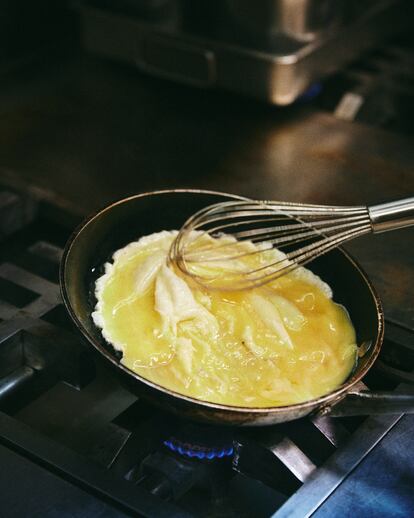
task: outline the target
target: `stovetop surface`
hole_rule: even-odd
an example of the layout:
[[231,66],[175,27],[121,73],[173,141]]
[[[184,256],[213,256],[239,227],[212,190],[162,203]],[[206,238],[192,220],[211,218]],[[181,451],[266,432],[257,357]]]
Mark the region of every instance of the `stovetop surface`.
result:
[[[312,417],[261,429],[218,429],[190,423],[168,415],[130,394],[108,368],[93,357],[68,318],[60,299],[58,284],[58,266],[64,243],[72,230],[65,220],[67,213],[46,201],[40,202],[20,193],[2,190],[0,209],[6,207],[9,225],[1,227],[3,238],[0,254],[0,455],[4,478],[2,504],[7,516],[25,516],[32,509],[43,517],[55,514],[119,516],[128,515],[161,516],[230,517],[307,516],[316,511],[323,513],[333,497],[344,512],[349,510],[348,495],[361,492],[365,484],[375,484],[388,505],[395,506],[398,512],[406,511],[413,502],[409,488],[414,476],[414,466],[405,455],[413,440],[408,431],[414,419],[400,415],[346,418]],[[389,322],[381,361],[363,381],[368,388],[394,390],[400,382],[392,377],[396,368],[409,378],[414,367],[413,332]],[[366,479],[356,473],[371,472],[378,455],[383,468]],[[376,499],[367,501],[376,508]],[[357,505],[367,507],[365,499]],[[11,482],[18,475],[18,483]]]
[[[305,516],[315,511],[321,516],[343,515],[408,516],[414,505],[412,498],[413,464],[407,451],[413,451],[413,417],[392,416],[318,421],[303,420],[290,425],[253,432],[236,432],[235,443],[240,460],[219,459],[213,479],[226,482],[226,498],[207,484],[203,469],[195,468],[193,461],[168,452],[163,444],[175,422],[129,394],[82,346],[61,305],[57,283],[58,264],[64,242],[83,215],[114,199],[145,190],[176,187],[208,188],[253,196],[315,203],[350,204],[374,203],[411,195],[414,189],[412,136],[336,118],[314,102],[281,109],[226,94],[189,89],[141,76],[135,70],[77,55],[47,64],[34,75],[27,73],[2,86],[0,98],[0,180],[4,188],[0,197],[2,243],[0,247],[0,332],[1,378],[10,380],[5,398],[0,396],[0,442],[2,503],[9,516],[38,516],[88,515],[206,516],[221,511],[230,516],[269,516],[279,509],[278,516]],[[373,280],[384,302],[387,325],[384,365],[365,381],[370,388],[396,388],[389,366],[410,372],[414,327],[414,309],[411,286],[414,282],[413,232],[409,231],[363,239],[349,247]],[[168,458],[178,475],[166,490],[159,478],[159,461],[151,457],[155,452]],[[208,491],[216,496],[203,506]],[[401,361],[401,348],[408,352]],[[191,486],[193,475],[200,482]],[[177,491],[166,498],[165,491]]]

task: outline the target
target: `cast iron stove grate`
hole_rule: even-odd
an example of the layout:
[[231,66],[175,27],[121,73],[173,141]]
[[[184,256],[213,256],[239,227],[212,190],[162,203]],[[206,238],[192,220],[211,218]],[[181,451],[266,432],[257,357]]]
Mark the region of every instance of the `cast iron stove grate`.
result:
[[[49,206],[35,204],[15,193],[3,192],[0,201],[7,206],[8,224],[0,229],[3,238],[0,247],[0,444],[21,455],[108,504],[114,515],[177,516],[265,517],[270,516],[307,516],[319,508],[348,475],[400,419],[401,415],[376,417],[335,419],[327,417],[309,418],[268,428],[232,431],[216,430],[182,422],[155,409],[129,394],[100,363],[96,364],[73,331],[60,300],[58,284],[58,266],[64,242],[69,234],[68,225],[59,222]],[[390,389],[396,385],[403,365],[406,382],[412,380],[413,356],[412,333],[388,324],[388,337],[379,368],[365,380],[369,387]]]
[[414,131],[413,117],[414,99],[414,56],[413,51],[414,39],[411,33],[406,33],[399,36],[367,53],[340,72],[327,79],[321,88],[322,92],[316,103],[323,108],[333,112],[335,116],[343,120],[356,121],[376,127],[380,127],[399,134],[412,135]]

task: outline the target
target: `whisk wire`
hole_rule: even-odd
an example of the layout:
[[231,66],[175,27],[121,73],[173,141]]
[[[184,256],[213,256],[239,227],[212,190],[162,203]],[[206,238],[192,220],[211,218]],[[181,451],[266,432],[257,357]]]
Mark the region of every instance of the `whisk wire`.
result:
[[[335,239],[328,238],[324,241],[315,242],[282,258],[254,269],[226,274],[227,281],[237,282],[238,289],[243,289],[245,286],[250,287],[257,287],[272,281],[292,271],[301,265],[303,265],[314,259],[316,249],[318,253],[318,256],[353,238],[364,234],[370,231],[369,225],[357,229],[345,231],[337,235]],[[207,282],[216,280],[217,276],[213,275],[201,275],[193,273],[192,276],[195,280]],[[243,254],[232,257],[237,259],[243,256]],[[227,261],[232,260],[228,256]],[[265,272],[270,269],[270,272]],[[257,276],[260,273],[264,274]]]
[[[268,229],[255,229],[231,233],[236,240],[242,241],[247,239],[253,243],[262,242],[265,238],[266,244],[274,245],[281,249],[286,244],[291,245],[310,238],[315,235],[320,236],[319,228],[323,228],[323,235],[327,236],[332,232],[336,233],[340,229],[360,226],[364,218],[363,216],[359,216],[345,223],[339,224],[337,220],[331,220],[324,222],[319,222],[315,223],[310,227],[304,229],[304,223],[271,227]],[[214,244],[209,243],[194,250],[186,255],[188,260],[196,260],[202,256],[206,251],[213,250],[219,250],[225,248],[234,247],[234,243]],[[232,258],[232,256],[227,257],[219,256],[220,260]],[[216,229],[225,227],[226,226],[212,228],[212,233],[215,233]],[[260,249],[252,253],[261,253],[264,249]],[[211,261],[214,258],[204,259]]]
[[[189,218],[179,233],[170,250],[170,259],[174,261],[180,270],[194,278],[199,283],[211,286],[218,280],[221,289],[227,289],[227,284],[233,289],[245,289],[270,282],[336,247],[344,242],[371,231],[372,226],[367,207],[327,207],[315,205],[298,205],[287,203],[244,201],[231,201],[217,204],[203,209]],[[240,268],[240,259],[256,255],[260,256],[260,260],[252,265],[246,262],[244,268]],[[278,249],[280,253],[265,254],[274,248]],[[224,242],[219,238],[223,236],[232,237]],[[224,272],[216,271],[225,263]],[[204,264],[207,268],[199,268]]]

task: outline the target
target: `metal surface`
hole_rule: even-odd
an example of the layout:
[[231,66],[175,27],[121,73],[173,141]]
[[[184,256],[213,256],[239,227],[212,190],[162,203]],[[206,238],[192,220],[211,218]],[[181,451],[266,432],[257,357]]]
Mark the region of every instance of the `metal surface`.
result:
[[[77,220],[68,214],[84,215],[119,198],[141,191],[177,187],[189,187],[223,190],[258,199],[281,199],[294,202],[342,205],[374,204],[384,198],[397,199],[412,195],[414,188],[412,138],[358,123],[352,124],[336,119],[330,114],[303,104],[285,110],[269,107],[233,96],[175,86],[135,74],[127,68],[90,58],[82,57],[65,61],[57,69],[53,68],[10,87],[4,85],[0,103],[2,114],[0,129],[3,139],[0,181],[24,192],[30,191],[33,198],[53,201],[54,217],[74,227]],[[389,320],[410,328],[414,323],[414,306],[410,287],[414,282],[414,266],[412,252],[414,237],[411,230],[401,230],[396,234],[390,233],[349,244],[349,249],[366,270],[379,292]],[[404,115],[410,105],[404,105]]]
[[[322,468],[314,472],[308,479],[308,484],[297,491],[294,496],[275,513],[274,517],[281,518],[291,516],[293,511],[304,517],[311,516],[334,491],[349,473],[357,467],[370,452],[403,417],[403,413],[393,416],[369,417],[347,441],[348,447],[343,450],[338,450],[325,464]],[[395,392],[399,393],[411,389],[401,384]]]
[[[304,511],[318,507],[368,453],[376,442],[391,430],[389,418],[372,419],[355,449],[353,427],[365,429],[359,422],[350,428],[347,420],[317,417],[260,429],[227,430],[228,437],[233,437],[235,454],[232,460],[213,463],[191,459],[180,460],[162,446],[165,438],[179,433],[179,426],[188,431],[189,423],[174,424],[174,420],[137,399],[122,388],[115,377],[99,363],[96,368],[80,354],[79,344],[70,331],[69,321],[61,304],[42,314],[40,319],[27,314],[32,304],[28,298],[26,305],[11,314],[11,320],[0,324],[0,380],[23,365],[43,366],[30,383],[10,392],[7,401],[0,401],[0,455],[7,466],[13,457],[3,455],[5,446],[12,455],[18,450],[24,474],[39,471],[39,479],[50,488],[60,488],[60,499],[54,494],[38,500],[43,490],[33,494],[23,476],[20,487],[27,487],[26,500],[38,509],[50,509],[59,503],[61,511],[65,494],[72,494],[67,510],[73,513],[78,508],[101,509],[103,500],[113,510],[112,515],[135,514],[150,516],[250,516],[267,517],[299,493]],[[8,264],[19,263],[20,269],[8,267],[8,271],[22,279],[27,279],[26,289],[34,287],[45,296],[48,289],[57,282],[56,264],[59,259],[65,232],[60,227],[56,232],[54,241],[38,240],[39,227],[36,232],[29,229],[21,247],[14,251],[14,259],[8,258]],[[412,342],[412,335],[393,326],[389,340],[401,347]],[[86,381],[79,383],[78,373],[82,365],[89,374]],[[7,511],[15,495],[12,490],[2,501]],[[190,438],[187,433],[183,439],[192,442],[198,440],[195,431]],[[314,479],[319,472],[321,484],[315,489]],[[48,278],[49,282],[40,287],[39,278]],[[39,228],[50,228],[50,223],[43,221]],[[39,269],[38,257],[42,257],[43,271]],[[344,459],[331,466],[330,459]],[[23,275],[22,269],[39,275]],[[47,372],[53,378],[40,380]],[[0,247],[0,255],[5,253],[4,247]]]
[[339,421],[334,419],[333,420],[320,415],[316,415],[311,418],[313,423],[324,435],[331,443],[333,446],[338,447],[342,445],[349,437],[349,433]]
[[383,355],[378,361],[376,365],[377,370],[392,380],[401,381],[408,384],[414,384],[414,377],[413,366],[410,355],[414,352],[414,342],[410,330],[407,328],[393,325],[389,322],[387,325],[387,331],[388,343],[394,350]]
[[[220,8],[217,14],[219,24],[207,23],[198,35],[197,24],[191,28],[191,16],[188,22],[178,8],[171,11],[170,19],[161,19],[158,24],[135,16],[129,16],[108,10],[85,7],[81,10],[83,24],[83,39],[86,50],[136,65],[143,72],[185,83],[208,87],[214,86],[264,99],[272,103],[284,105],[291,103],[314,82],[338,69],[364,51],[403,28],[410,18],[404,13],[410,6],[410,2],[402,0],[383,0],[368,5],[350,17],[351,21],[334,31],[335,23],[339,21],[344,4],[340,2],[303,1],[296,2],[272,0],[260,6],[236,0],[230,3],[230,13],[220,17]],[[269,32],[274,35],[266,42]],[[244,9],[236,8],[242,2]],[[206,21],[211,14],[210,10],[206,15]],[[314,38],[315,32],[319,32],[319,37]],[[315,17],[312,27],[311,16]],[[258,24],[263,26],[259,31]]]
[[0,193],[0,239],[12,234],[26,225],[33,219],[36,209],[36,203],[28,198],[24,198],[12,192],[2,190]]
[[[371,232],[377,233],[404,228],[414,224],[414,198],[404,199],[370,207],[343,207],[287,203],[275,201],[261,201],[251,200],[217,203],[202,209],[191,216],[182,226],[170,249],[169,260],[175,263],[182,272],[208,288],[235,290],[247,289],[264,285],[294,270],[300,265],[304,265],[330,250],[358,237]],[[207,235],[214,239],[220,237],[222,233],[231,235],[238,243],[225,243],[219,241],[203,242],[201,239]],[[226,267],[222,274],[200,271],[199,266],[220,265],[224,263]],[[250,267],[249,263],[241,272],[239,261],[246,257],[261,259]],[[274,247],[285,255],[268,254]],[[257,249],[251,250],[251,243],[255,244]],[[195,231],[203,233],[195,237]]]
[[0,381],[0,399],[7,397],[8,393],[13,393],[21,387],[30,381],[35,373],[34,369],[28,366],[22,366],[7,376],[3,377]]
[[[169,256],[182,272],[209,288],[236,290],[262,286],[290,272],[347,241],[365,234],[371,231],[371,225],[366,207],[341,207],[295,204],[273,201],[247,201],[221,202],[202,209],[190,217],[183,225],[171,248]],[[200,242],[199,238],[194,238],[193,231],[202,232],[201,239],[206,234],[212,237],[220,236],[222,232],[229,234],[239,242],[227,246],[219,241],[208,243]],[[226,268],[222,275],[197,269],[197,265],[214,265],[226,263]],[[246,256],[260,259],[252,265],[248,264],[241,272],[239,260]],[[274,247],[284,255],[267,253]],[[257,245],[255,250],[250,249],[250,243]],[[244,247],[243,242],[249,243]]]
[[[65,60],[35,76],[25,75],[24,80],[2,85],[0,130],[4,139],[1,154],[1,181],[39,200],[40,214],[67,226],[57,234],[65,237],[78,220],[56,207],[70,207],[74,214],[85,214],[116,199],[144,190],[189,186],[238,192],[250,197],[333,204],[376,203],[386,191],[388,199],[413,195],[414,188],[412,139],[395,132],[410,129],[410,103],[403,103],[401,117],[390,124],[382,117],[388,106],[383,97],[373,103],[367,95],[356,119],[386,127],[387,131],[361,124],[340,121],[312,106],[293,106],[287,112],[215,92],[206,93],[147,78],[128,69],[91,58]],[[374,516],[394,497],[392,510],[407,517],[413,508],[412,489],[412,423],[408,416],[390,427],[395,418],[312,418],[267,429],[275,436],[259,446],[241,451],[243,472],[230,471],[229,500],[220,500],[219,511],[224,515],[229,501],[238,506],[233,515],[268,517],[285,502],[292,501],[291,511],[304,514],[316,511],[323,516],[348,515]],[[165,425],[156,410],[139,402],[109,423],[84,419],[89,404],[100,403],[100,385],[89,384],[89,391],[60,382],[53,388],[47,385],[39,393],[21,388],[26,401],[8,407],[7,426],[0,424],[1,445],[28,465],[43,465],[45,485],[25,484],[25,474],[32,473],[21,464],[19,487],[7,477],[2,500],[5,513],[14,502],[26,503],[29,514],[57,499],[62,513],[64,492],[56,493],[50,479],[68,480],[88,493],[89,500],[109,502],[130,515],[143,507],[157,517],[167,502],[152,500],[154,507],[147,508],[147,490],[137,492],[132,481],[125,482],[124,475],[154,449]],[[351,244],[350,248],[369,273],[384,301],[387,320],[386,338],[381,357],[382,367],[369,372],[367,383],[370,388],[389,389],[384,378],[407,374],[412,361],[403,351],[413,351],[414,306],[411,287],[414,281],[413,231],[403,230]],[[2,322],[1,375],[4,367],[19,368],[23,346],[27,349],[49,337],[41,351],[43,355],[61,341],[62,330],[71,326],[55,305],[50,315],[43,306],[50,303],[42,296],[16,307],[10,299],[0,301],[0,318],[14,323]],[[280,436],[287,436],[318,468],[302,485],[268,448],[278,443]],[[388,85],[394,93],[411,86],[398,77],[394,62],[386,59],[386,51],[396,59],[396,47],[384,48],[383,63],[392,74],[378,85],[374,71],[372,89]],[[197,516],[209,507],[209,500],[196,487],[172,507]],[[6,241],[0,252],[2,262],[14,263],[41,276],[38,265],[23,264],[24,251]],[[43,309],[37,306],[38,314],[55,325],[30,327],[21,314],[42,298]],[[40,240],[59,248],[64,244],[53,235],[35,233],[30,227],[33,247]],[[66,409],[80,409],[85,427],[77,427],[76,414]],[[77,497],[72,493],[67,512],[76,513]],[[337,507],[337,495],[346,495],[342,506]],[[294,489],[280,491],[288,479]],[[261,443],[255,428],[251,442]],[[95,443],[86,454],[89,435]],[[107,378],[106,371],[96,373],[98,379]],[[197,503],[192,508],[187,501],[193,496]],[[61,442],[66,429],[65,442],[71,440],[70,447]],[[9,462],[6,458],[3,465],[8,475]],[[373,450],[371,442],[382,438]],[[9,294],[2,288],[0,299]],[[404,502],[401,488],[407,488]],[[323,476],[312,483],[319,471]],[[333,455],[339,462],[328,462]],[[77,341],[73,336],[72,352]]]
[[75,452],[41,436],[28,427],[16,422],[10,417],[0,412],[1,443],[9,448],[19,450],[23,448],[30,451],[37,461],[53,470],[64,471],[66,475],[76,480],[78,485],[87,485],[104,499],[108,499],[112,505],[118,505],[127,512],[138,513],[143,516],[154,517],[185,517],[189,515],[168,502],[160,501],[139,487],[134,487],[132,492],[127,481],[114,479],[111,474],[92,463]]
[[342,401],[333,407],[326,411],[322,410],[321,415],[329,415],[333,417],[365,415],[382,415],[391,414],[414,413],[414,398],[412,394],[407,393],[403,394],[373,392],[367,392],[349,393]]
[[[138,191],[188,186],[238,192],[249,197],[341,205],[370,203],[412,195],[414,188],[412,139],[398,132],[412,133],[411,99],[412,53],[394,44],[373,55],[376,65],[359,64],[323,87],[327,95],[337,79],[358,91],[361,76],[370,80],[369,89],[364,82],[364,102],[357,112],[358,123],[343,122],[315,106],[295,105],[286,111],[225,94],[181,87],[137,74],[131,69],[88,57],[67,58],[9,83],[3,81],[0,99],[1,167],[0,180],[12,193],[25,192],[42,221],[40,228],[27,230],[35,250],[39,241],[60,249],[68,232],[87,212]],[[81,424],[89,406],[100,402],[100,384],[88,384],[89,390],[59,381],[55,386],[21,387],[23,397],[4,409],[8,423],[0,422],[0,442],[11,455],[3,457],[2,511],[45,514],[44,509],[70,513],[109,512],[98,503],[107,502],[121,514],[138,514],[143,505],[151,516],[159,516],[168,505],[167,515],[188,513],[197,516],[209,511],[210,499],[197,487],[173,505],[156,498],[149,507],[145,488],[141,492],[123,476],[155,449],[166,425],[157,410],[139,401],[110,422],[77,427],[75,413],[66,409],[81,409]],[[291,514],[317,512],[316,516],[356,515],[376,516],[383,511],[408,516],[413,508],[413,462],[408,452],[413,451],[412,416],[402,417],[394,427],[389,425],[398,418],[336,418],[314,417],[268,428],[269,438],[262,444],[256,428],[250,441],[262,446],[242,451],[244,472],[229,471],[227,480],[212,474],[229,497],[218,501],[216,515],[268,517],[284,503],[292,500]],[[387,318],[386,337],[378,368],[369,372],[366,382],[370,388],[389,390],[385,379],[411,375],[414,314],[412,291],[414,274],[412,229],[361,240],[349,246],[380,292]],[[45,311],[50,304],[43,296],[17,297],[18,308],[2,283],[0,291],[1,347],[0,377],[22,365],[22,350],[45,342],[41,356],[58,344],[70,326],[61,305]],[[302,485],[268,449],[279,442],[280,436],[289,438],[318,468]],[[29,263],[22,248],[16,247],[22,232],[0,246],[0,259],[57,282],[57,277],[31,254]],[[44,326],[37,319],[36,332],[21,315],[42,299],[43,309],[36,305]],[[66,501],[62,485],[51,480],[69,482],[89,495],[87,501],[74,490]],[[398,55],[404,51],[410,76],[405,77],[398,63]],[[391,112],[389,97],[370,95],[376,91],[396,95]],[[51,235],[51,221],[66,225]],[[96,379],[109,379],[107,371],[98,371]],[[72,335],[70,351],[75,351],[78,339]],[[294,489],[284,491],[286,479],[292,482]],[[87,452],[89,434],[95,443]],[[74,357],[70,371],[80,362]],[[15,199],[14,207],[25,205]],[[371,442],[381,439],[373,450]]]
[[316,468],[315,464],[288,438],[284,438],[279,444],[273,446],[271,450],[290,470],[303,484],[306,480]]
[[264,34],[269,38],[273,37],[280,33],[285,33],[301,41],[310,41],[331,30],[339,24],[344,21],[345,7],[344,2],[328,0],[301,0],[293,2],[289,0],[265,0],[259,3],[253,3],[248,0],[226,0],[229,15],[234,23],[242,30],[261,41]]
[[414,223],[414,197],[402,200],[380,204],[368,208],[373,230],[376,233],[398,229],[408,226],[412,226]]
[[274,518],[286,518],[294,516],[309,517],[335,490],[348,475],[369,453],[375,446],[396,424],[401,419],[402,415],[369,418],[353,435],[347,442],[347,448],[336,451],[323,467],[311,474],[306,484],[301,488],[274,514]]
[[[63,300],[70,315],[78,329],[100,355],[105,358],[115,371],[128,385],[129,389],[138,395],[146,397],[156,404],[184,417],[218,424],[237,425],[268,425],[300,418],[321,407],[337,401],[366,374],[379,354],[383,336],[383,316],[380,302],[371,284],[359,267],[344,251],[336,250],[334,255],[324,257],[327,262],[313,265],[314,270],[327,280],[351,313],[358,336],[366,335],[364,344],[371,343],[370,347],[360,346],[361,357],[352,376],[333,392],[317,399],[290,406],[263,408],[247,408],[227,406],[198,400],[157,385],[125,367],[105,341],[90,317],[94,307],[91,297],[99,272],[109,256],[136,237],[165,227],[167,220],[169,225],[177,226],[194,212],[222,199],[241,199],[231,195],[206,191],[173,190],[146,193],[121,200],[90,216],[72,235],[68,241],[61,261],[60,280]],[[341,276],[332,276],[332,272],[341,270]],[[122,234],[119,230],[122,226],[126,229]]]
[[335,116],[349,121],[353,120],[362,123],[385,128],[392,132],[399,132],[412,135],[414,130],[412,110],[413,100],[412,79],[413,75],[412,58],[412,43],[409,38],[403,36],[398,39],[369,54],[362,59],[354,63],[340,74],[327,83],[321,98],[321,105],[328,106]]
[[[83,489],[51,472],[44,466],[40,466],[0,443],[0,460],[2,468],[0,475],[2,510],[3,516],[32,516],[36,514],[43,517],[57,515],[75,515],[79,518],[88,518],[92,516],[101,516],[107,518],[125,518],[131,514],[117,509],[109,503],[101,501],[89,494]],[[20,488],[16,492],[16,485]]]

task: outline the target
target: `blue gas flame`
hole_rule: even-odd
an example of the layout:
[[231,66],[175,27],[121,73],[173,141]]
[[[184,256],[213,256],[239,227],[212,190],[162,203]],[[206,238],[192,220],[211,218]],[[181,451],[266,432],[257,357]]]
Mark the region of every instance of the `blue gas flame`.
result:
[[188,444],[183,444],[177,443],[170,439],[163,442],[164,445],[174,452],[187,456],[191,458],[206,459],[211,460],[217,458],[221,458],[225,457],[232,456],[234,450],[233,446],[229,446],[218,448],[207,448],[193,447]]

